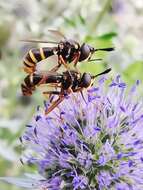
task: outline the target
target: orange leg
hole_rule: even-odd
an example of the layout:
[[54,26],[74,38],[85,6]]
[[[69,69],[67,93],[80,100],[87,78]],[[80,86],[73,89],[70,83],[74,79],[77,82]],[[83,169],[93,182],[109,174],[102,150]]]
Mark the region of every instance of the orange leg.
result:
[[87,61],[90,61],[93,54],[94,53],[90,53],[90,54]]
[[60,67],[62,63],[68,71],[69,69],[67,65],[67,64],[63,58],[62,55],[59,55],[58,58],[58,63],[55,67],[50,70],[52,72],[56,72]]
[[81,53],[79,52],[78,52],[73,61],[74,66],[75,68],[77,64]]
[[[45,86],[50,87],[61,88],[61,85],[57,83],[42,83],[44,84],[40,84],[39,86]],[[37,85],[37,86],[38,86],[38,85]]]
[[87,104],[87,103],[83,94],[83,88],[81,87],[78,88],[73,91],[76,92],[80,92],[83,99],[86,104]]
[[64,65],[64,66],[67,70],[70,76],[72,81],[73,81],[73,78],[70,71],[70,68],[61,55],[60,54],[59,59],[60,63]]
[[[44,94],[43,95],[48,99],[50,99],[52,95],[59,95],[61,93],[57,91],[46,91],[42,93]],[[52,100],[49,101],[52,102]]]
[[54,72],[55,72],[60,68],[61,64],[59,64],[57,65],[49,71]]
[[62,55],[59,55],[59,63],[64,65],[64,66],[69,72],[70,69],[68,65],[64,59],[63,59]]
[[57,91],[46,91],[42,93],[45,95],[53,95],[51,94],[55,95],[59,95],[61,93]]
[[43,77],[39,83],[36,85],[39,86],[46,83],[46,81],[47,77],[45,76],[43,76]]
[[[49,107],[47,111],[45,111],[45,115],[47,115],[49,113],[55,108],[63,101],[65,97],[64,91],[65,90],[61,89],[61,92],[56,91],[52,91],[46,92],[44,93],[50,94],[54,94],[59,95],[59,98],[53,102],[51,106]],[[65,92],[68,94],[72,93],[73,92],[71,88],[70,88]]]
[[45,111],[45,115],[49,114],[52,110],[58,106],[64,99],[65,98],[64,95],[60,95],[58,99],[55,101],[53,103],[48,109],[49,110]]
[[103,60],[99,58],[98,60],[98,58],[94,59],[91,59],[93,55],[93,53],[90,53],[90,54],[87,61],[91,62],[92,61],[99,61]]
[[58,58],[58,65],[57,65],[49,71],[56,72],[60,67],[62,63],[66,69],[70,72],[69,69],[70,71],[70,69],[67,64],[65,60],[63,59],[62,55],[59,55]]

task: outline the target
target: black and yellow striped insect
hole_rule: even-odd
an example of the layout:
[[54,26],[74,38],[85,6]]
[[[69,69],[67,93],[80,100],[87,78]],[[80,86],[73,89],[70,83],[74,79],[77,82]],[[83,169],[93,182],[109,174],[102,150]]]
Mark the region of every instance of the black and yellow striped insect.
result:
[[64,39],[58,42],[47,41],[31,40],[21,40],[27,42],[47,43],[56,44],[56,46],[54,47],[49,47],[35,48],[30,50],[25,56],[23,60],[24,67],[24,71],[30,74],[36,71],[36,67],[39,62],[48,58],[53,55],[57,55],[58,57],[58,64],[53,68],[49,71],[57,71],[59,67],[63,64],[68,71],[70,70],[69,66],[67,65],[72,62],[73,62],[75,68],[77,64],[77,63],[85,60],[88,59],[88,61],[91,61],[91,55],[97,51],[111,51],[115,49],[113,47],[101,48],[95,48],[85,43],[84,43],[81,45],[77,42],[73,40],[69,39],[67,39],[61,33],[57,31],[57,33],[63,37]]
[[49,113],[63,101],[67,95],[72,93],[79,92],[80,92],[84,100],[84,97],[82,93],[83,89],[87,89],[92,86],[95,80],[95,78],[99,76],[100,75],[106,74],[112,70],[110,68],[94,76],[89,73],[83,73],[83,74],[79,72],[74,70],[70,70],[70,75],[68,71],[66,71],[62,73],[53,72],[49,72],[49,71],[44,73],[42,72],[36,73],[36,72],[27,76],[21,86],[22,91],[23,95],[27,96],[31,96],[33,92],[36,88],[37,87],[41,85],[48,85],[54,87],[54,90],[50,91],[46,91],[42,93],[45,95],[57,95],[58,97],[57,99],[52,102],[48,109],[48,110],[45,111],[45,115]]

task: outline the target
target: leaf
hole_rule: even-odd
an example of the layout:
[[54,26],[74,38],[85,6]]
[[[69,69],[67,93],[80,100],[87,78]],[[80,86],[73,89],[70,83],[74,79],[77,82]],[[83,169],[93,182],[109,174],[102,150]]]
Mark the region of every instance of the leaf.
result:
[[124,75],[128,82],[132,83],[131,84],[135,81],[137,80],[135,79],[143,80],[143,76],[142,72],[143,68],[143,62],[141,61],[137,61],[135,62],[127,67],[128,68],[124,71]]
[[78,17],[81,24],[84,25],[86,24],[86,22],[84,18],[80,13],[78,16]]
[[111,33],[106,33],[102,35],[98,36],[98,39],[105,40],[111,40],[112,38],[117,36],[117,33],[115,32],[109,32]]

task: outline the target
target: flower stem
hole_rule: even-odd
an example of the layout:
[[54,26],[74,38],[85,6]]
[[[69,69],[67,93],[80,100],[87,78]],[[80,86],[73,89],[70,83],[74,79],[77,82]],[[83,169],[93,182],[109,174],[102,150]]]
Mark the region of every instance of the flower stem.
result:
[[[104,16],[109,9],[110,6],[112,2],[112,0],[106,0],[102,8],[102,9],[99,14],[98,14],[96,19],[95,20],[94,24],[92,25],[94,28],[95,30],[95,26],[97,30],[97,28],[101,22]],[[93,30],[93,28],[90,29]]]

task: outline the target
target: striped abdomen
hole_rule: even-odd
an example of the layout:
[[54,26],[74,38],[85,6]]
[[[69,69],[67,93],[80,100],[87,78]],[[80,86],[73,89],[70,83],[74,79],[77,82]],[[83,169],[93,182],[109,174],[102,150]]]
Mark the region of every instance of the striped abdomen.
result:
[[38,86],[42,84],[47,84],[51,83],[52,85],[52,83],[56,84],[54,83],[58,83],[62,82],[62,78],[63,79],[61,74],[54,75],[52,74],[48,74],[44,73],[46,74],[40,73],[33,73],[31,74],[26,77],[25,77],[24,81],[21,85],[21,89],[24,96],[31,96],[33,92],[36,88],[36,86]]
[[24,71],[28,73],[33,73],[36,69],[36,64],[41,61],[53,55],[54,55],[55,51],[56,53],[57,48],[55,46],[54,48],[50,47],[45,47],[43,48],[36,48],[32,49],[28,52],[24,58],[23,62],[24,66]]
[[30,74],[32,75],[27,75],[29,76],[25,77],[24,81],[21,85],[21,89],[24,96],[28,96],[32,95],[32,91],[36,90],[35,89],[35,86],[39,84],[43,77],[42,75],[34,74]]

